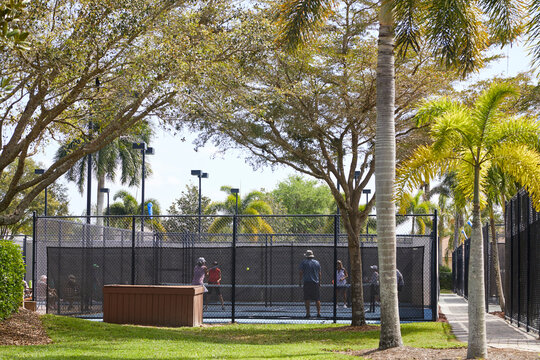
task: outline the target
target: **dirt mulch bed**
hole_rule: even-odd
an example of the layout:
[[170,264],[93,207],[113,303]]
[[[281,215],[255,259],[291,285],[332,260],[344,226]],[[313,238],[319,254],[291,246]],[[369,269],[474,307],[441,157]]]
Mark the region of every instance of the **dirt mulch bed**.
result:
[[505,313],[502,311],[493,311],[495,312],[490,312],[490,314],[497,316],[503,319],[505,319]]
[[41,320],[36,312],[21,308],[18,313],[13,314],[12,316],[0,323],[0,345],[41,345],[51,343],[52,341],[47,335],[43,327]]
[[361,326],[351,326],[333,327],[317,329],[312,330],[315,331],[326,332],[341,331],[347,332],[349,331],[360,332],[375,331],[379,331],[380,327],[378,326],[368,325],[365,325]]
[[[348,355],[361,356],[367,359],[377,360],[390,359],[417,360],[428,360],[437,359],[441,360],[445,359],[450,360],[465,359],[467,354],[467,348],[437,349],[430,349],[406,347],[401,347],[384,350],[370,349],[357,351],[341,352]],[[506,349],[488,348],[488,358],[491,360],[513,360],[517,359],[532,360],[540,359],[537,353],[510,349]]]

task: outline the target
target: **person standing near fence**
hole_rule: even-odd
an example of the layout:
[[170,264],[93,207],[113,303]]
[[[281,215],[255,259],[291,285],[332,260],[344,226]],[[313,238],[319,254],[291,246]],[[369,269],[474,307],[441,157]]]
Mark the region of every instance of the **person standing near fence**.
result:
[[347,281],[348,275],[347,271],[344,267],[341,260],[337,260],[336,273],[336,280],[337,278],[336,288],[337,296],[342,293],[343,303],[343,307],[347,309]]
[[375,310],[375,305],[377,298],[378,300],[379,286],[379,278],[378,267],[377,265],[373,265],[369,267],[373,271],[369,281],[370,289],[370,307],[369,312],[374,312]]
[[301,263],[299,267],[300,273],[300,280],[303,285],[303,292],[306,311],[306,318],[310,318],[310,302],[315,300],[317,311],[317,317],[321,318],[320,309],[321,311],[320,296],[320,290],[321,268],[320,263],[314,259],[314,255],[312,250],[307,250],[304,255],[305,259]]
[[218,265],[219,265],[217,261],[213,261],[213,266],[209,269],[208,274],[208,283],[209,287],[208,291],[207,306],[210,299],[210,295],[213,293],[216,293],[221,303],[222,310],[224,310],[224,302],[220,287],[221,277],[221,271]]

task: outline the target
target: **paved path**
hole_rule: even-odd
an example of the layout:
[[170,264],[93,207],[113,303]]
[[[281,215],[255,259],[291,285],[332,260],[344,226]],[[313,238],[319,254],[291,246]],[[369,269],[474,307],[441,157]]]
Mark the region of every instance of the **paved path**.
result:
[[[488,347],[503,348],[510,348],[528,351],[540,352],[540,342],[536,337],[531,334],[518,329],[500,317],[489,314],[486,314],[486,326]],[[439,301],[441,312],[445,314],[452,328],[453,332],[459,341],[467,342],[468,338],[468,325],[467,302],[464,298],[454,294],[441,294]]]

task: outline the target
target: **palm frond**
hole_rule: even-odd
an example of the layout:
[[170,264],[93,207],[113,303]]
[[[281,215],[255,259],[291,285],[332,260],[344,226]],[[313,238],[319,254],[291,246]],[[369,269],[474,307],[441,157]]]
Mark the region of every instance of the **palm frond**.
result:
[[444,97],[432,100],[427,100],[422,103],[415,116],[416,126],[423,126],[431,123],[437,118],[443,114],[462,107],[460,104],[453,101],[450,98]]
[[476,142],[478,144],[484,143],[484,138],[485,134],[489,133],[489,128],[494,125],[496,118],[497,120],[498,107],[506,97],[515,96],[517,93],[516,89],[510,84],[506,83],[494,83],[480,95],[475,103],[472,120],[475,126]]
[[533,201],[536,210],[540,210],[540,178],[540,153],[523,145],[518,145],[505,143],[492,150],[492,155],[493,163],[503,171],[508,174],[514,179],[527,189]]
[[537,146],[540,136],[540,122],[533,118],[527,117],[509,117],[505,118],[501,118],[498,122],[494,124],[487,135],[487,139],[489,146],[496,146],[502,142],[506,143],[521,144],[533,148]]
[[419,188],[425,182],[430,181],[435,178],[438,174],[444,173],[454,168],[457,162],[453,158],[454,152],[440,153],[435,154],[431,146],[420,146],[413,155],[413,156],[406,160],[398,170],[396,176],[396,198],[401,198],[403,192],[411,188]]
[[394,10],[395,26],[395,37],[396,47],[398,50],[398,55],[402,57],[406,56],[409,47],[415,52],[420,51],[421,25],[420,10],[418,7],[420,3],[416,0],[403,0],[395,2]]
[[307,41],[319,27],[323,24],[325,20],[331,13],[331,9],[333,5],[333,0],[284,0],[279,6],[277,22],[279,28],[279,32],[276,41],[290,50],[294,50]]
[[521,35],[524,29],[524,2],[521,0],[482,0],[480,3],[489,20],[488,24],[494,39],[502,45],[505,45],[513,42]]
[[463,74],[467,74],[480,68],[483,63],[482,51],[487,48],[488,42],[487,29],[483,23],[481,10],[476,6],[476,2],[465,0],[448,1],[444,0],[433,0],[428,2],[424,20],[427,28],[427,39],[430,46],[447,67],[459,69]]

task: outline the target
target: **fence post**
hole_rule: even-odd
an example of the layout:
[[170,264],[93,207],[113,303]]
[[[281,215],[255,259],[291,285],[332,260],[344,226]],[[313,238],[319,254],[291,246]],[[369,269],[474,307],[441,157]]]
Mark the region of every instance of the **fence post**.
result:
[[431,296],[432,310],[432,321],[437,321],[438,317],[438,295],[439,287],[438,264],[438,239],[437,228],[438,214],[436,209],[434,213],[433,226],[433,234],[432,259],[432,275],[435,281],[432,280]]
[[530,294],[530,289],[531,281],[530,283],[531,270],[530,272],[531,264],[531,258],[530,254],[531,250],[531,238],[530,213],[531,207],[530,196],[527,196],[527,208],[526,215],[527,239],[527,278],[526,295],[527,293],[526,302],[526,329],[529,333],[530,320],[529,307],[530,299],[531,301]]
[[132,216],[132,236],[131,257],[131,285],[135,285],[135,253],[136,235],[136,231],[135,229],[136,225],[136,221],[135,216]]
[[33,211],[33,219],[32,217],[33,225],[33,232],[32,237],[33,235],[32,248],[32,300],[36,302],[36,278],[35,274],[36,270],[36,262],[37,258],[36,254],[37,244],[36,246],[37,240],[36,234],[37,234],[36,228],[37,222],[36,213],[37,212]]
[[237,229],[237,215],[236,212],[233,216],[233,233],[232,256],[232,286],[231,299],[232,303],[231,314],[231,320],[233,324],[235,321],[235,305],[236,275],[236,251]]
[[334,215],[334,238],[333,267],[334,271],[333,272],[333,321],[335,324],[337,321],[337,263],[337,251],[339,232],[339,225],[340,217],[339,213]]
[[[518,262],[517,266],[518,274],[518,279],[520,278],[521,268],[521,246],[520,242],[521,238],[520,234],[521,224],[521,216],[519,216],[521,212],[521,197],[518,192],[517,203],[518,212],[517,221],[517,247],[518,257],[517,255]],[[521,288],[518,281],[517,296],[517,327],[521,326],[520,325],[521,313]]]

